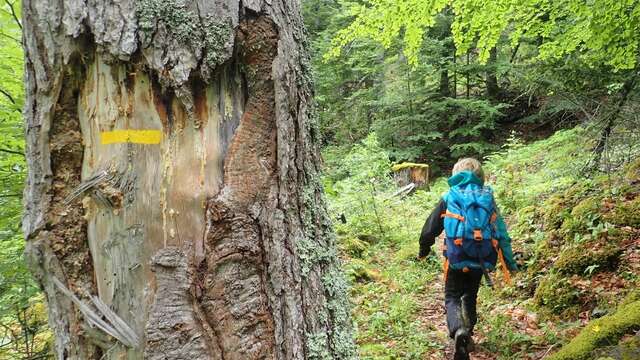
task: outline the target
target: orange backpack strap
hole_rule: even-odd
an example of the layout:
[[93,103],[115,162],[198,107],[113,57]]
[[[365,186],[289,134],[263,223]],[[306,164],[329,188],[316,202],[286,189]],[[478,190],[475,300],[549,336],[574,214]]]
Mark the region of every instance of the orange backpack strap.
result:
[[444,282],[446,285],[448,273],[449,267],[449,262],[447,258],[445,258],[444,261],[443,265],[444,277]]
[[499,246],[499,243],[497,239],[492,239],[492,244],[498,255],[498,258],[502,267],[503,275],[506,283],[509,284],[511,283],[511,275],[507,266],[502,250]]
[[447,211],[445,213],[441,214],[441,218],[448,217],[454,218],[462,222],[466,221],[465,220],[465,218],[463,216]]
[[511,283],[511,275],[507,266],[501,249],[498,249],[498,257],[502,267],[503,273],[504,278],[506,283],[509,284]]

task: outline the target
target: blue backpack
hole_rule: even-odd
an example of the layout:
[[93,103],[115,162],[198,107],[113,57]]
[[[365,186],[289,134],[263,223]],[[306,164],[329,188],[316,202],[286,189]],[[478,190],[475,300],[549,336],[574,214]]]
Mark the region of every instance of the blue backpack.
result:
[[441,215],[444,219],[445,243],[443,254],[446,258],[445,267],[457,270],[469,271],[469,269],[481,269],[487,276],[487,282],[491,283],[487,272],[494,269],[498,258],[498,236],[496,227],[497,213],[493,192],[491,188],[472,183],[458,186],[453,186],[444,198],[447,204],[447,212]]

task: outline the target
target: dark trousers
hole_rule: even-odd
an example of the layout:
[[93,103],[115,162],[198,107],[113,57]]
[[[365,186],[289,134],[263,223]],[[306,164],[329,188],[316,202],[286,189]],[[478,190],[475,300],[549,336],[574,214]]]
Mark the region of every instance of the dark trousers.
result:
[[445,286],[445,303],[448,329],[450,337],[454,338],[456,332],[459,328],[464,327],[472,334],[475,325],[477,321],[476,307],[478,290],[482,279],[482,272],[479,270],[472,270],[466,273],[458,270],[449,269]]

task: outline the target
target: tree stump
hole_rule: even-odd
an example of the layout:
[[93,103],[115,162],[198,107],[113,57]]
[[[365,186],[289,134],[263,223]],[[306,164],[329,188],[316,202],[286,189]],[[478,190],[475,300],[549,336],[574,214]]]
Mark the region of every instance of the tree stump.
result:
[[394,179],[398,187],[405,187],[411,184],[415,184],[415,188],[422,189],[429,189],[429,165],[417,163],[402,163],[392,166],[392,170],[394,173]]

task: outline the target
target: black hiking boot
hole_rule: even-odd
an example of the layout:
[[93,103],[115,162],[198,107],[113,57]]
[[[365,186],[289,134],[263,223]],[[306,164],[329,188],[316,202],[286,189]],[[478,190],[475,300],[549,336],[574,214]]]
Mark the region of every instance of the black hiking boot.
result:
[[468,354],[475,352],[475,343],[472,336],[470,334],[469,339],[466,349],[467,349],[467,353],[470,353]]
[[468,349],[469,343],[472,341],[467,330],[463,328],[461,328],[456,331],[454,339],[455,345],[455,349],[454,360],[470,360]]

